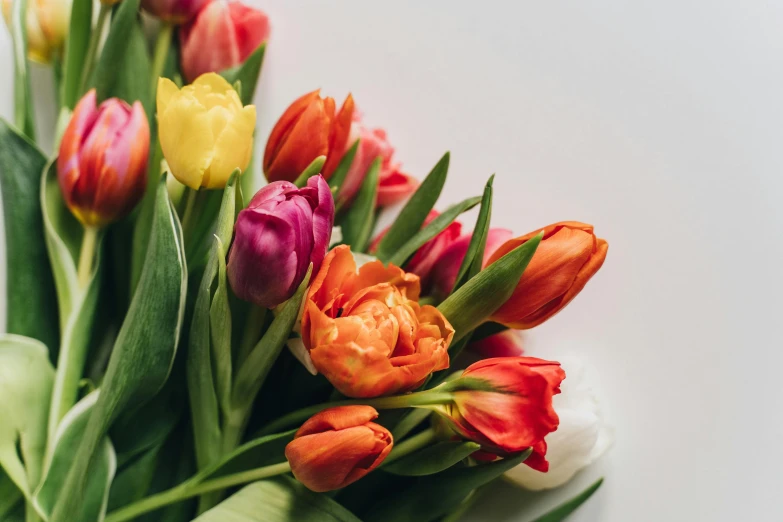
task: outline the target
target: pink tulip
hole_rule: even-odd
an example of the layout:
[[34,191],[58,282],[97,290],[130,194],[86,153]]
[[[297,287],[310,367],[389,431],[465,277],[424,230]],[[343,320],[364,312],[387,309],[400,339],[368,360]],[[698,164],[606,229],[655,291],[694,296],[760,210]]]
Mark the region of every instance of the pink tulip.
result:
[[175,24],[182,24],[187,22],[194,18],[210,0],[142,0],[141,4],[144,10],[164,21]]
[[319,175],[309,179],[306,187],[299,188],[287,181],[275,181],[258,191],[247,208],[239,213],[235,228],[235,238],[230,251],[227,270],[229,281],[234,292],[239,298],[263,307],[272,308],[290,298],[305,277],[309,264],[313,263],[313,274],[317,273],[326,254],[330,240],[334,217],[334,205],[331,192],[324,178]]
[[344,201],[351,201],[358,191],[372,162],[379,156],[382,160],[381,169],[379,175],[379,182],[377,204],[380,207],[388,206],[403,200],[415,190],[418,184],[416,180],[400,170],[400,165],[393,161],[394,150],[387,138],[386,132],[381,128],[372,129],[364,125],[361,121],[361,114],[355,109],[354,116],[346,146],[346,150],[352,146],[356,140],[360,138],[360,144],[347,175],[340,190],[340,198]]
[[[433,276],[433,291],[436,295],[444,297],[450,294],[455,283],[460,267],[468,249],[472,236],[471,232],[450,243],[446,249],[442,251],[432,270]],[[486,266],[489,258],[495,250],[512,237],[513,233],[509,230],[496,228],[489,230],[481,268]]]
[[186,79],[191,82],[201,75],[208,72],[218,72],[240,65],[263,43],[268,39],[270,32],[269,20],[265,13],[234,1],[213,0],[204,7],[189,24],[183,26],[180,31],[181,49],[181,66]]
[[109,98],[96,107],[96,92],[92,89],[80,100],[62,137],[57,162],[59,183],[65,202],[73,214],[86,226],[101,227],[124,217],[132,210],[144,194],[147,180],[146,170],[150,143],[150,132],[144,109],[138,101],[131,106],[118,98]]

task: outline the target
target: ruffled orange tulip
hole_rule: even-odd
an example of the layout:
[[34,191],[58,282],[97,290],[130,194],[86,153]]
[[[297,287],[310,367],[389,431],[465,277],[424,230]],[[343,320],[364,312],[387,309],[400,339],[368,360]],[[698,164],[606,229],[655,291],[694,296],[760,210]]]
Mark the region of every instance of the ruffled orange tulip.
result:
[[[595,236],[592,225],[576,222],[559,222],[543,229],[544,235],[534,255],[512,295],[493,315],[490,320],[517,329],[528,329],[543,323],[564,308],[583,288],[589,280],[601,268],[609,248],[606,241]],[[489,265],[538,234],[538,230],[507,241],[490,256]]]
[[318,156],[325,155],[327,159],[321,173],[327,181],[338,164],[345,149],[350,130],[354,107],[353,97],[349,94],[340,110],[336,112],[335,100],[331,97],[321,98],[319,89],[301,97],[291,104],[275,125],[268,139],[264,154],[263,169],[267,180],[271,182],[280,180],[295,181],[305,168]]
[[340,392],[349,397],[366,398],[410,391],[420,386],[431,373],[449,367],[448,347],[455,331],[446,319],[435,307],[418,305],[420,284],[417,276],[392,265],[385,267],[379,260],[365,264],[358,270],[348,246],[342,245],[328,253],[308,293],[302,321],[302,337],[314,365]]
[[380,465],[392,449],[393,441],[391,433],[383,427],[371,421],[379,416],[374,408],[364,405],[354,405],[330,408],[315,415],[305,422],[297,432],[293,441],[286,446],[285,454],[294,476],[308,488],[316,492],[326,492],[344,487],[358,480]]

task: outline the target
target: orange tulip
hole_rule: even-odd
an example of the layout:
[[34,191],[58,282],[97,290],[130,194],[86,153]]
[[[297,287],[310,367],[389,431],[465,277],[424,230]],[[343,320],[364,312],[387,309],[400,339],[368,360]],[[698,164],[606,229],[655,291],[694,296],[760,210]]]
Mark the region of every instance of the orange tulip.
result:
[[348,95],[341,109],[337,113],[334,99],[330,97],[322,98],[318,89],[301,97],[291,104],[275,125],[268,140],[264,154],[263,169],[267,180],[271,182],[280,180],[295,181],[305,168],[318,156],[325,155],[327,159],[321,173],[328,180],[338,164],[345,149],[350,130],[354,107],[352,95]]
[[409,391],[419,387],[432,372],[449,368],[448,348],[454,334],[452,326],[435,307],[418,305],[420,284],[417,276],[392,265],[386,267],[379,261],[368,262],[358,270],[348,246],[340,245],[327,255],[308,293],[302,321],[302,338],[316,368],[343,394],[350,397],[367,398]]
[[364,405],[331,407],[315,415],[305,422],[297,432],[293,441],[286,446],[285,454],[294,476],[308,488],[316,492],[326,492],[344,487],[363,477],[382,463],[393,447],[393,439],[391,433],[383,427],[371,421],[379,416],[374,408]]
[[[543,323],[564,308],[583,288],[589,280],[601,268],[609,248],[606,241],[595,236],[592,225],[576,222],[559,222],[542,229],[545,235],[512,295],[493,315],[489,320],[517,329],[528,329]],[[490,258],[488,264],[495,262],[504,255],[538,234],[538,230],[523,236],[509,240],[497,249]]]

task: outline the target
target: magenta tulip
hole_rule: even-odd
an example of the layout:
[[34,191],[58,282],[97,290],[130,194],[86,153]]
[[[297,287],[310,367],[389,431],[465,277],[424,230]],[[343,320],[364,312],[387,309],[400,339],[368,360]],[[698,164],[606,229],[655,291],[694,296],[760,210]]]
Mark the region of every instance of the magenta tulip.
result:
[[272,308],[284,302],[292,296],[305,276],[309,265],[313,262],[313,274],[317,273],[328,249],[334,218],[334,205],[332,195],[328,185],[322,176],[318,175],[309,179],[306,187],[299,188],[287,181],[275,181],[258,191],[246,209],[240,212],[235,228],[235,238],[230,252],[227,270],[229,281],[234,292],[238,297],[262,307]]
[[157,17],[167,22],[174,24],[182,24],[187,22],[194,18],[211,0],[142,0],[141,4],[144,10]]

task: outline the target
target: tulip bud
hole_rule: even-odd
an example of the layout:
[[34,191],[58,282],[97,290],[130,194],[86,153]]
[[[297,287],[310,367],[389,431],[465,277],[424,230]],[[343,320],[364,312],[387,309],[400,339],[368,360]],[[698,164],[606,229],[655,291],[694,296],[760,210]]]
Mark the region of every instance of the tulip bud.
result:
[[401,171],[399,164],[393,161],[394,150],[389,142],[385,131],[379,128],[371,129],[362,124],[360,112],[356,109],[349,137],[346,144],[346,152],[358,138],[360,143],[344,181],[340,188],[339,197],[342,201],[351,201],[359,189],[372,163],[376,158],[380,157],[382,161],[379,174],[378,185],[377,206],[382,207],[392,205],[404,199],[416,190],[418,183],[415,179]]
[[181,57],[181,66],[186,79],[191,82],[205,73],[222,71],[240,65],[269,38],[270,26],[267,15],[261,11],[247,6],[235,1],[215,0],[210,2],[187,24],[180,31]]
[[373,407],[362,405],[353,405],[330,408],[320,412],[305,422],[297,432],[293,441],[286,446],[285,454],[295,478],[314,492],[324,492],[342,488],[360,479],[381,464],[391,451],[393,444],[392,435],[387,429],[371,421],[379,417],[377,412]]
[[158,82],[157,100],[158,131],[161,148],[173,176],[183,184],[191,188],[223,188],[235,169],[245,170],[249,164],[253,146],[253,134],[256,121],[256,110],[254,105],[243,106],[238,94],[227,81],[217,74],[209,73],[199,77],[194,83],[179,90],[173,82],[161,77]]
[[552,405],[552,397],[560,392],[560,384],[566,376],[559,363],[526,357],[505,357],[482,360],[468,367],[462,374],[462,378],[485,382],[485,389],[467,389],[453,392],[453,403],[431,407],[447,420],[452,429],[465,438],[480,443],[484,452],[504,456],[533,448],[533,453],[525,460],[525,464],[540,471],[545,471],[549,468],[546,458],[547,447],[545,437],[558,428],[559,418]]
[[375,397],[413,390],[420,386],[432,372],[449,368],[448,348],[454,335],[454,328],[437,308],[417,303],[420,290],[418,277],[393,265],[385,266],[378,260],[366,263],[357,269],[356,262],[347,245],[339,245],[328,253],[320,270],[314,278],[305,301],[301,330],[302,339],[316,369],[323,374],[337,390],[349,397]]
[[314,91],[299,98],[290,105],[272,129],[264,152],[263,169],[268,181],[286,180],[293,182],[314,159],[323,155],[327,157],[322,173],[325,179],[329,179],[346,148],[354,106],[353,97],[348,95],[339,112],[335,113],[335,100],[329,97],[321,98],[319,91]]
[[63,135],[57,161],[59,183],[65,202],[73,214],[86,226],[100,227],[126,216],[144,195],[147,179],[146,172],[150,141],[150,132],[144,109],[138,101],[131,106],[116,98],[107,99],[96,108],[96,90],[90,90],[79,102]]
[[[432,270],[432,281],[433,293],[439,297],[444,298],[451,293],[464,258],[467,253],[472,236],[472,232],[462,236],[455,241],[451,241],[440,254]],[[489,229],[483,257],[482,267],[485,267],[491,255],[499,246],[512,237],[512,232],[505,229],[493,228]]]
[[582,359],[563,359],[563,366],[568,370],[568,378],[563,382],[562,393],[554,397],[553,406],[560,419],[558,429],[546,437],[549,468],[547,472],[543,473],[528,466],[519,465],[504,475],[513,482],[527,489],[534,490],[548,489],[558,487],[566,483],[579,471],[599,458],[613,443],[613,431],[604,420],[595,388],[597,381],[591,370]]
[[[29,59],[39,63],[47,64],[51,62],[54,57],[61,54],[69,27],[72,0],[27,0],[26,27],[28,55]],[[2,0],[2,9],[7,25],[11,27],[12,5],[14,0]]]
[[306,187],[300,188],[286,181],[274,182],[260,189],[252,199],[248,207],[240,212],[235,227],[235,238],[230,253],[227,267],[228,279],[235,294],[240,298],[262,307],[272,308],[285,301],[293,295],[305,276],[309,266],[313,263],[313,274],[317,273],[326,254],[331,235],[334,216],[334,205],[331,191],[322,176],[310,177]]
[[144,10],[166,22],[174,24],[182,24],[194,18],[211,0],[142,0],[141,4]]
[[[462,226],[459,222],[454,221],[432,239],[420,247],[406,265],[407,270],[419,276],[421,280],[421,287],[425,293],[429,293],[431,279],[437,275],[433,273],[433,267],[447,249],[459,238]],[[390,228],[386,228],[378,234],[370,248],[370,253],[375,250]],[[425,226],[438,216],[439,212],[431,210],[426,218],[422,226]]]
[[[489,319],[515,329],[528,329],[541,324],[564,308],[582,289],[593,275],[601,268],[609,248],[606,241],[595,236],[592,225],[575,222],[559,222],[544,228],[544,236],[511,297]],[[507,241],[490,256],[489,265],[539,233],[536,231],[520,237]]]

